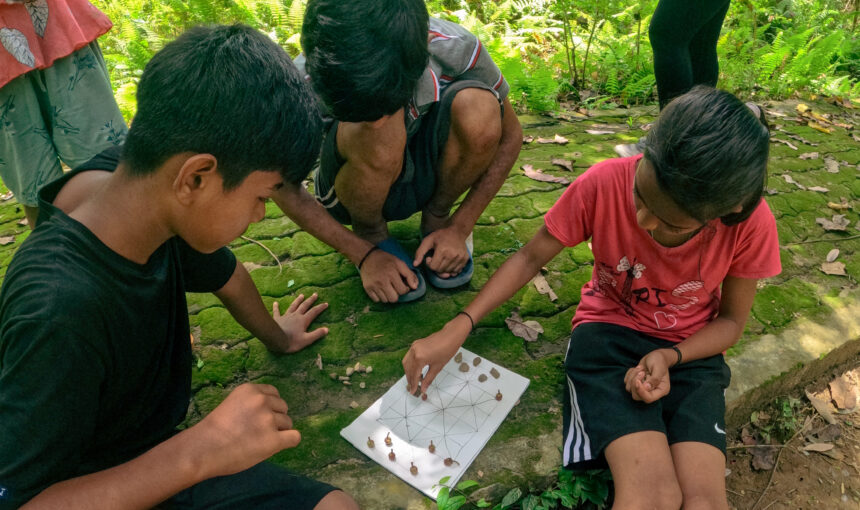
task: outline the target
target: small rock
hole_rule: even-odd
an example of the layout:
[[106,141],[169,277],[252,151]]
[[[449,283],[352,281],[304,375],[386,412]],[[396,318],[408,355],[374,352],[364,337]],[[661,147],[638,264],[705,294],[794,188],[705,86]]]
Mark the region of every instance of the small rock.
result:
[[346,376],[351,376],[355,371],[353,367],[348,367],[346,370]]
[[372,372],[372,366],[367,366],[365,369],[365,373],[369,374],[370,373]]
[[338,377],[336,373],[330,373],[329,375],[332,380],[336,380]]
[[455,356],[454,359],[454,361],[458,363],[462,362],[463,356],[462,352],[458,352]]
[[835,249],[830,250],[827,255],[826,258],[826,262],[834,262],[838,257],[841,251],[837,248],[833,248]]
[[359,407],[359,404],[355,401],[351,401],[349,405],[350,408],[354,409]]
[[479,357],[475,357],[473,360],[473,366],[477,366],[476,367],[481,363],[482,359]]
[[490,371],[490,373],[493,377],[497,379],[500,377],[500,373],[498,371],[494,366]]
[[486,374],[480,374],[478,378],[478,381],[481,382],[485,382],[488,378]]
[[366,386],[365,382],[360,382],[359,385],[360,388],[362,389],[366,388]]
[[363,366],[360,362],[356,362],[356,363],[353,368],[355,372],[362,372],[364,367]]
[[469,370],[469,366],[467,363],[463,362],[464,363],[460,363],[459,367],[459,371],[464,372],[468,372]]
[[347,376],[338,376],[338,380],[344,382],[348,381],[351,379]]
[[350,386],[351,384],[352,383],[348,380],[344,380],[343,383],[343,385]]

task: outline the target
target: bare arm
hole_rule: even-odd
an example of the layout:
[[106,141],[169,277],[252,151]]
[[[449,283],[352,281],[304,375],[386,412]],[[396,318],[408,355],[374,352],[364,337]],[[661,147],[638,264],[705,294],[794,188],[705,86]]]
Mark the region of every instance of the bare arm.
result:
[[301,440],[300,432],[292,430],[292,422],[287,413],[287,404],[279,397],[276,388],[267,385],[245,384],[236,388],[227,399],[198,424],[181,432],[134,459],[116,467],[53,484],[39,494],[22,507],[27,510],[46,509],[139,509],[150,508],[190,486],[212,477],[232,474],[251,467],[283,449],[296,446]]
[[[685,340],[675,346],[681,351],[683,362],[706,358],[723,352],[737,342],[743,332],[755,296],[757,279],[744,279],[727,276],[722,285],[722,294],[719,312],[716,318]],[[629,369],[625,377],[625,384],[635,399],[650,402],[655,401],[669,392],[669,370],[677,361],[677,353],[671,349],[658,349],[643,357],[637,366]]]
[[[565,247],[543,226],[527,244],[503,263],[464,311],[469,314],[476,323],[515,294],[521,288],[549,261]],[[423,393],[448,360],[452,357],[463,343],[471,330],[471,323],[468,318],[458,314],[439,331],[427,337],[414,342],[404,358],[403,363],[410,391],[414,393],[419,389]],[[421,380],[421,372],[426,365],[430,366],[425,378]]]
[[274,303],[272,316],[266,309],[254,283],[244,266],[237,261],[237,265],[232,276],[224,286],[213,294],[219,298],[236,321],[264,343],[270,351],[289,353],[298,351],[325,336],[328,332],[328,328],[319,328],[308,332],[309,325],[328,307],[325,302],[312,307],[317,298],[316,293],[306,299],[301,295],[294,300],[286,313],[280,314],[278,303]]

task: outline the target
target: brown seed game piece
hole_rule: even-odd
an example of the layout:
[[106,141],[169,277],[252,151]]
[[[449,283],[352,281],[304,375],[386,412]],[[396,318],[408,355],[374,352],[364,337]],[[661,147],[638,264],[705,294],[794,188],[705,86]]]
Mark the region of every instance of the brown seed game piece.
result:
[[394,461],[395,461],[396,457],[395,452],[394,454],[393,448],[388,455],[389,460]]
[[418,472],[418,468],[411,462],[410,472],[413,476],[417,476]]
[[493,377],[497,379],[500,377],[500,373],[498,371],[494,366],[490,371],[490,373]]
[[426,393],[422,393],[421,398],[423,400],[427,400],[427,395]]
[[375,447],[375,442],[369,437],[368,436],[367,445],[368,447],[372,449]]
[[463,356],[462,352],[459,352],[455,355],[454,360],[455,362],[459,363],[462,361],[463,357]]
[[444,465],[447,466],[451,466],[454,462],[454,461],[451,457],[447,457],[449,458],[444,459]]
[[497,401],[501,401],[503,397],[500,391],[497,390],[497,395],[496,393],[495,398]]
[[392,440],[390,437],[390,432],[389,432],[384,439],[384,442],[386,446],[392,446]]
[[487,375],[485,374],[480,374],[478,378],[479,382],[485,382],[487,379]]
[[475,357],[473,360],[472,364],[476,367],[481,363],[482,359],[479,357]]
[[428,449],[430,453],[435,453],[436,448],[431,439]]
[[463,362],[464,363],[460,363],[459,367],[459,371],[464,372],[468,372],[469,370],[469,366],[467,363]]

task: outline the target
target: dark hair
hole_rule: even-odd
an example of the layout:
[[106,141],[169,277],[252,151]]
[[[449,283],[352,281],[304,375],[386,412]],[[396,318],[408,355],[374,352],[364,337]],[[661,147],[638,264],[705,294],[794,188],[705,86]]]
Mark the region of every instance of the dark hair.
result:
[[429,14],[423,0],[309,0],[302,28],[301,42],[307,61],[306,68],[314,88],[336,119],[349,122],[374,121],[407,105],[429,60],[428,39]]
[[279,171],[286,182],[299,183],[307,176],[318,155],[321,139],[321,119],[312,93],[287,54],[276,44],[257,30],[244,25],[227,26],[198,26],[187,31],[156,54],[146,66],[137,89],[137,111],[128,134],[122,158],[132,175],[145,175],[155,171],[170,157],[183,152],[210,153],[216,157],[225,189],[235,188],[253,171]]
[[[734,225],[747,219],[756,208],[764,191],[769,150],[769,131],[761,109],[756,112],[730,93],[700,85],[670,102],[663,110],[646,137],[644,156],[653,166],[659,186],[679,207],[692,217],[703,222],[719,217],[725,225]],[[743,210],[736,213],[730,212],[740,204]]]

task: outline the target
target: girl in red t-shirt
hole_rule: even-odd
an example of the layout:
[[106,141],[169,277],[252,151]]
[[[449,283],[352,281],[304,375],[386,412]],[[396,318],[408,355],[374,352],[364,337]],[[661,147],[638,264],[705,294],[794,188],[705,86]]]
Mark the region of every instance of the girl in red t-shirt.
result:
[[615,482],[616,508],[687,508],[699,500],[714,508],[727,508],[724,477],[725,458],[724,393],[731,375],[722,355],[741,336],[755,296],[757,280],[780,273],[779,251],[774,217],[761,197],[766,179],[770,135],[761,110],[723,91],[700,85],[668,104],[648,134],[644,156],[609,160],[593,166],[571,185],[545,217],[545,223],[532,240],[502,265],[473,300],[438,332],[415,342],[402,360],[411,392],[423,393],[481,319],[513,295],[562,249],[591,239],[595,262],[592,279],[583,287],[565,362],[568,397],[565,402],[563,465],[581,469],[608,463]]

